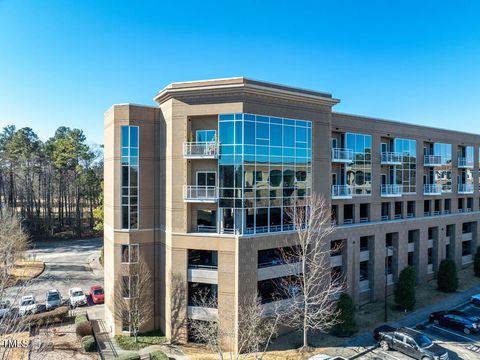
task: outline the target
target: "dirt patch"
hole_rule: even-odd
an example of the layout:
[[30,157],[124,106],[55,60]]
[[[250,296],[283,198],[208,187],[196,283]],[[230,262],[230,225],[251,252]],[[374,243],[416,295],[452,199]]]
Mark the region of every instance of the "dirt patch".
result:
[[30,354],[30,360],[43,360],[47,359],[52,360],[63,360],[67,359],[86,360],[91,360],[99,358],[97,353],[85,353],[81,351],[80,341],[75,332],[75,324],[72,322],[51,326],[38,329],[32,339],[32,350]]

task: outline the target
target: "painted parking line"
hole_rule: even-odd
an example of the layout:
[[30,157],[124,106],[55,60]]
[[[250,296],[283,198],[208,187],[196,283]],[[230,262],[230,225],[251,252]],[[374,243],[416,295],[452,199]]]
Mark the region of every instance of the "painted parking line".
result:
[[450,334],[455,337],[460,338],[469,342],[477,342],[477,339],[470,337],[469,337],[466,335],[461,334],[436,325],[432,325],[429,327],[443,332],[446,333]]

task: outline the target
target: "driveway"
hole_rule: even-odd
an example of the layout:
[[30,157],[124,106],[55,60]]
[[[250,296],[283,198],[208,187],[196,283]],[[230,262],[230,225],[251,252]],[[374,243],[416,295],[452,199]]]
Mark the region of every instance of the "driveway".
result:
[[[99,238],[97,239],[57,241],[37,242],[33,249],[27,251],[27,257],[45,262],[45,270],[41,275],[31,281],[26,289],[22,289],[24,293],[35,295],[38,302],[41,304],[45,302],[45,294],[48,289],[57,289],[65,300],[68,296],[68,289],[72,287],[80,287],[87,292],[91,285],[103,285],[103,271],[94,265],[98,260],[103,243],[103,239]],[[8,289],[9,296],[16,306],[19,299],[14,299],[20,290],[18,287]]]

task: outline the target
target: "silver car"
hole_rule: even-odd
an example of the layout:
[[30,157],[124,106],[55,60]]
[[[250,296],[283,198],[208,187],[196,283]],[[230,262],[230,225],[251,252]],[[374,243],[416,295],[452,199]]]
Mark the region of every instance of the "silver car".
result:
[[45,304],[46,310],[50,310],[59,307],[62,303],[62,299],[60,294],[57,289],[53,289],[46,292],[46,300]]

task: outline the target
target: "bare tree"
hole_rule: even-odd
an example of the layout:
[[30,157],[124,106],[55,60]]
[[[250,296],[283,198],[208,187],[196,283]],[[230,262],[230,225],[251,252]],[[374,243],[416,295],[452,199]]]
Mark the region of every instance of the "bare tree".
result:
[[[254,296],[244,297],[241,301],[238,309],[239,317],[237,329],[232,325],[235,324],[233,312],[229,317],[228,313],[222,317],[222,321],[227,324],[221,326],[217,320],[206,321],[204,320],[190,320],[190,324],[189,328],[193,336],[197,341],[206,345],[209,349],[217,354],[219,360],[223,360],[226,356],[230,359],[252,358],[259,360],[263,358],[272,339],[276,335],[280,318],[275,311],[271,316],[266,316],[256,293]],[[200,310],[200,317],[207,318],[209,313],[208,308],[217,308],[217,299],[202,291],[194,300],[195,304]],[[234,346],[237,339],[237,347]]]
[[144,325],[150,321],[153,315],[153,308],[152,289],[153,283],[151,273],[143,258],[139,257],[138,263],[134,264],[130,264],[120,276],[117,283],[114,294],[115,302],[115,317],[122,320],[122,326],[128,327],[131,333],[135,338],[136,343],[138,340],[138,335]]
[[336,299],[344,287],[343,282],[339,277],[332,277],[331,271],[330,258],[331,253],[330,238],[334,230],[331,220],[331,212],[328,202],[323,196],[313,193],[307,206],[297,206],[288,214],[296,228],[296,246],[290,247],[288,251],[282,251],[283,260],[291,269],[292,276],[284,278],[280,284],[282,298],[288,298],[282,309],[283,318],[282,322],[288,326],[300,329],[303,333],[303,342],[302,351],[309,348],[309,335],[311,331],[318,331],[325,332],[338,322],[336,304]]

